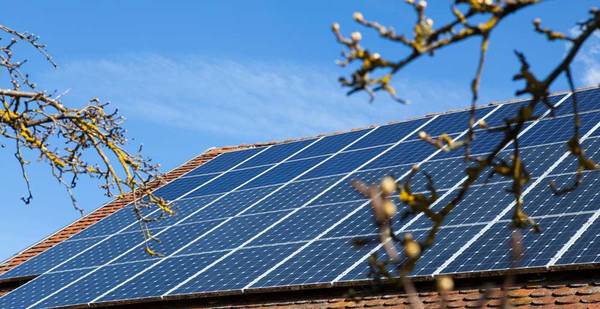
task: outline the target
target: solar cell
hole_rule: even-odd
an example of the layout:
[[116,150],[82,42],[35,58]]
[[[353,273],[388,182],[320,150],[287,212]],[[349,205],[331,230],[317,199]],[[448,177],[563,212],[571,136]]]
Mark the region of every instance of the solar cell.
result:
[[[153,250],[162,255],[170,255],[178,249],[187,244],[188,244],[208,231],[224,221],[224,219],[217,219],[213,220],[187,224],[182,224],[176,225],[160,234],[160,242],[152,243]],[[114,263],[121,263],[151,259],[156,259],[156,257],[151,257],[143,250],[132,250],[115,260]]]
[[[581,143],[583,149],[586,156],[591,159],[595,162],[600,162],[600,138],[594,133],[589,136],[597,136],[595,137],[591,137]],[[570,156],[563,161],[555,170],[555,174],[565,173],[569,173],[574,172],[578,168],[579,162],[575,156]]]
[[193,197],[228,192],[252,179],[261,175],[265,172],[275,167],[275,164],[270,166],[263,166],[231,171],[222,175],[222,176],[207,184],[192,191],[185,197]]
[[[209,175],[203,175],[191,177],[181,178],[175,180],[167,186],[164,186],[158,189],[154,193],[155,195],[161,197],[166,200],[169,201],[173,200],[194,189],[202,186],[210,184],[210,180],[217,181],[222,175],[217,175],[211,174]],[[221,184],[222,182],[218,180],[217,184]]]
[[[414,164],[423,160],[435,152],[436,149],[431,144],[421,140],[414,140],[402,143],[387,153],[371,163],[367,165],[364,169],[372,169],[403,164]],[[456,135],[452,136],[456,138]]]
[[[488,222],[494,219],[502,210],[502,206],[510,204],[515,198],[505,190],[511,185],[508,183],[493,183],[474,187],[466,194],[464,198],[444,220],[444,225],[451,225],[470,224],[480,222]],[[438,199],[432,208],[435,212],[439,211],[455,198],[457,191],[453,193],[449,194],[446,197]],[[428,228],[432,226],[432,221],[422,216],[410,225],[409,229]]]
[[289,212],[283,211],[246,215],[237,217],[233,217],[229,220],[224,222],[221,226],[193,242],[186,243],[186,245],[180,254],[186,254],[199,253],[219,250],[232,249],[236,248],[256,235],[260,232],[285,216]]
[[[541,121],[528,132],[520,139],[520,145],[524,147],[532,145],[537,145],[550,143],[560,141],[568,141],[573,135],[574,117],[567,115],[561,117],[553,118]],[[587,132],[600,121],[600,112],[592,112],[580,115],[581,127],[581,132]]]
[[[147,223],[147,227],[153,229],[167,226],[175,224],[180,220],[189,216],[197,218],[195,215],[203,210],[205,206],[214,201],[219,200],[208,207],[212,207],[214,204],[218,204],[229,196],[229,195],[223,199],[221,194],[212,195],[182,199],[173,202],[170,206],[175,213],[174,215],[167,215],[159,220],[154,220]],[[124,232],[140,231],[140,228],[139,224],[134,224],[127,228]],[[214,217],[205,217],[196,221],[214,219]],[[158,215],[154,214],[149,217],[150,218],[156,217]],[[192,221],[191,217],[190,219],[186,219],[186,223]],[[226,212],[226,209],[222,210]]]

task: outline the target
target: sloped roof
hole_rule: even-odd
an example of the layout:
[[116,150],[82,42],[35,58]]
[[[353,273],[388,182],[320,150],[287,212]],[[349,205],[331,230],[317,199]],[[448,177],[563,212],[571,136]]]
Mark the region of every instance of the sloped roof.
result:
[[[600,308],[600,277],[597,272],[592,272],[591,279],[588,274],[575,270],[581,273],[577,278],[559,279],[554,278],[548,281],[536,281],[532,283],[523,280],[512,286],[508,294],[511,305],[541,306],[554,307],[558,306],[590,308]],[[283,301],[270,301],[260,297],[252,303],[252,294],[248,296],[251,301],[244,301],[238,306],[243,307],[297,307],[310,308],[397,307],[402,307],[409,304],[408,295],[395,292],[387,293],[376,292],[357,297],[348,297],[344,294],[332,295],[326,294],[315,297],[308,297],[303,293],[295,300],[286,299],[295,297],[284,294]],[[122,198],[110,202],[100,207],[86,216],[78,220],[3,262],[0,266],[0,274],[4,273],[74,235],[132,202],[132,195],[127,195]],[[501,288],[484,289],[476,284],[463,286],[445,296],[446,305],[450,308],[467,307],[483,304],[489,307],[500,307]],[[152,184],[156,188],[172,181],[212,159],[218,155],[225,152],[289,142],[290,141],[270,142],[213,148],[197,156],[178,167],[166,173],[162,179]],[[426,292],[418,293],[426,306],[439,306],[443,298],[437,291],[425,288]],[[0,283],[0,297],[16,287],[9,284]],[[485,107],[507,102],[498,102],[480,107]],[[204,301],[198,307],[207,306]],[[218,301],[208,306],[217,305]],[[25,281],[31,278],[21,278]]]

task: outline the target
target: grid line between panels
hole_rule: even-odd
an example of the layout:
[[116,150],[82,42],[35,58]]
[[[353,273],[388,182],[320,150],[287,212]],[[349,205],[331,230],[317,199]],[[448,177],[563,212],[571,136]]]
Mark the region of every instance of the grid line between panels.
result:
[[305,207],[332,188],[346,179],[355,172],[386,153],[392,149],[397,145],[401,143],[420,130],[432,121],[436,119],[439,116],[434,116],[392,145],[368,160],[343,177],[299,207],[294,210],[271,225],[233,250],[227,255],[220,258],[216,261],[210,264],[175,286],[162,295],[163,296],[170,295],[179,288],[199,275],[226,258],[228,256],[245,247],[245,246],[264,234],[272,228],[301,209]]
[[[370,203],[367,201],[361,205],[324,231],[278,263],[270,269],[256,278],[244,287],[242,290],[248,289],[265,277],[306,248],[310,245],[318,240],[349,218]],[[420,165],[426,162],[442,151],[442,149],[438,149],[423,160],[416,165]],[[493,109],[486,114],[482,119],[485,119],[502,107],[502,105],[498,105]],[[468,131],[468,129],[462,132],[455,138],[457,139],[465,135]],[[410,169],[397,179],[399,180],[407,176],[410,172]]]
[[[111,259],[107,262],[99,266],[96,266],[94,270],[83,275],[72,281],[68,284],[56,290],[50,294],[30,305],[28,308],[31,308],[41,303],[49,298],[79,281],[85,278],[127,254],[133,250],[144,244],[144,242],[141,242],[122,253]],[[175,224],[164,229],[163,229],[154,235],[158,236],[172,227],[185,220],[197,212],[226,196],[237,189],[266,173],[272,169],[285,162],[285,159],[275,164],[271,168],[264,170],[250,179],[228,192],[227,192],[194,212],[176,222]],[[267,147],[232,167],[220,175],[224,175],[259,155],[260,154],[272,148],[272,146]],[[309,147],[323,138],[323,137],[317,139],[290,155],[286,157],[286,159],[296,154]],[[178,198],[179,199],[191,193],[205,185],[203,184],[190,191]]]
[[[116,289],[141,275],[167,259],[176,255],[180,252],[206,235],[228,222],[233,218],[241,215],[255,205],[266,199],[280,190],[288,184],[299,178],[303,175],[316,168],[336,155],[375,131],[378,127],[369,130],[365,130],[365,133],[355,140],[338,151],[332,154],[327,158],[296,176],[273,191],[267,194],[241,211],[235,216],[224,221],[208,231],[172,253],[166,258],[137,273],[136,274],[93,299],[90,303],[96,302]],[[302,150],[289,157],[290,158],[301,152]]]
[[[439,274],[446,268],[455,260],[468,248],[476,241],[487,231],[492,228],[493,225],[501,220],[515,204],[514,200],[506,207],[489,223],[485,226],[472,238],[462,247],[458,250],[448,259],[439,267],[434,271],[433,275]],[[569,152],[565,152],[553,165],[548,168],[548,170],[537,179],[528,187],[523,191],[522,196],[525,196],[547,177],[557,166],[567,158],[570,154]],[[584,141],[600,127],[600,123],[598,123],[588,131],[580,140],[582,142]]]

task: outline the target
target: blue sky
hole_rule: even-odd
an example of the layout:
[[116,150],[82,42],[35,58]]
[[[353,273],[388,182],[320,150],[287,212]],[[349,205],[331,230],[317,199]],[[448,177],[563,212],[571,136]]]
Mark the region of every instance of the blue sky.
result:
[[[341,51],[329,29],[332,22],[339,22],[345,33],[362,29],[351,21],[353,11],[362,11],[366,18],[394,26],[398,31],[407,30],[414,18],[410,9],[401,1],[141,1],[14,1],[5,5],[0,15],[0,23],[39,35],[59,64],[55,70],[26,50],[22,52],[30,59],[28,70],[41,88],[66,93],[65,101],[77,105],[92,97],[111,102],[127,119],[126,126],[134,144],[143,144],[145,152],[167,171],[210,147],[282,139],[335,131],[376,124],[467,106],[469,101],[468,85],[477,61],[476,41],[469,41],[459,47],[450,48],[432,58],[425,57],[396,76],[396,86],[401,96],[412,101],[411,105],[401,106],[381,95],[374,104],[369,104],[364,96],[346,97],[336,82],[338,76],[344,72],[333,63]],[[511,78],[519,67],[513,53],[514,48],[526,52],[536,72],[547,72],[565,52],[564,43],[548,43],[531,31],[531,20],[537,16],[557,30],[569,31],[596,1],[549,1],[513,17],[494,34],[483,79],[481,103],[511,98],[518,85]],[[20,180],[16,163],[8,149],[2,149],[0,162],[3,214],[0,219],[0,259],[6,258],[78,218],[79,214],[72,208],[65,192],[52,181],[43,165],[34,162],[29,170],[33,178],[34,200],[30,205],[23,205],[19,199],[26,191]],[[596,36],[585,48],[574,67],[579,86],[600,82],[600,36]],[[94,182],[83,179],[76,191],[81,205],[89,212],[107,201]],[[386,55],[400,55],[405,51],[400,46],[384,42],[368,31],[363,31],[364,44]],[[440,23],[448,19],[448,1],[430,1],[429,14]],[[565,90],[565,81],[560,81],[554,90]]]

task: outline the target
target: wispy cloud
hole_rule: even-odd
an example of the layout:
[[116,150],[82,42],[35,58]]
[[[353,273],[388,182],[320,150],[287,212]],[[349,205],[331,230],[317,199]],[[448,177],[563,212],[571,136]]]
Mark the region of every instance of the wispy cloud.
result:
[[[588,40],[582,48],[577,56],[576,61],[580,68],[582,73],[580,78],[580,82],[586,85],[600,84],[600,31],[596,31]],[[574,29],[570,32],[573,34],[578,34],[578,29]]]
[[412,81],[400,84],[399,92],[415,104],[404,106],[382,97],[373,104],[369,104],[364,96],[346,97],[336,81],[337,75],[336,71],[310,65],[280,62],[244,62],[191,56],[176,58],[148,54],[135,56],[130,55],[105,59],[84,60],[67,63],[58,71],[42,75],[43,82],[59,89],[71,88],[70,98],[81,99],[96,95],[115,104],[131,119],[151,122],[155,125],[170,126],[212,134],[227,135],[257,139],[267,139],[309,135],[404,119],[433,111],[440,111],[459,106],[465,106],[468,101],[468,93],[466,87],[449,82]]

